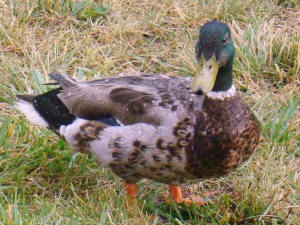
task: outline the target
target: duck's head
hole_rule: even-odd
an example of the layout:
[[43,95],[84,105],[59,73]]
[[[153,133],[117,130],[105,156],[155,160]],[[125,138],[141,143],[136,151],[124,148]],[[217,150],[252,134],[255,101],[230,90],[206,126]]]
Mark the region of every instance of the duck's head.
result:
[[204,94],[208,93],[212,91],[218,92],[219,91],[227,91],[232,85],[232,67],[234,55],[234,47],[232,42],[230,30],[227,24],[215,20],[207,23],[200,29],[199,39],[196,46],[195,51],[197,59],[199,64],[193,84],[192,91],[199,94]]

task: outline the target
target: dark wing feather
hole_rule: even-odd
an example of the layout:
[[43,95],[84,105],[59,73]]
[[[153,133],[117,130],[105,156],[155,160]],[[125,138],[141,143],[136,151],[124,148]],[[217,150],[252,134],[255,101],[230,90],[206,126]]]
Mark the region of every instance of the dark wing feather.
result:
[[161,75],[133,75],[124,77],[99,80],[82,82],[71,80],[72,85],[64,85],[66,83],[62,77],[55,77],[57,82],[64,84],[62,92],[58,96],[70,111],[73,114],[79,117],[89,119],[96,119],[100,117],[111,116],[125,124],[130,124],[140,122],[145,122],[157,125],[165,120],[180,107],[182,116],[186,116],[189,109],[185,103],[194,98],[199,100],[199,97],[195,97],[189,88],[191,85],[192,79],[172,77]]

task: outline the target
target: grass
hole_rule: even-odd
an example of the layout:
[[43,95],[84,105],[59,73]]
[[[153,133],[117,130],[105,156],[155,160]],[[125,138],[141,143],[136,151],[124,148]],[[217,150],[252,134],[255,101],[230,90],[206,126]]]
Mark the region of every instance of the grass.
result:
[[[300,224],[300,116],[299,109],[300,33],[300,8],[298,0],[226,1],[207,0],[165,1],[113,1],[32,0],[28,1],[0,1],[0,181],[0,224],[197,224]],[[125,208],[122,182],[108,170],[98,167],[92,156],[73,154],[66,144],[49,131],[29,124],[13,107],[14,96],[19,93],[42,93],[49,88],[40,84],[48,81],[47,73],[56,71],[83,79],[92,79],[139,71],[145,72],[164,73],[170,75],[193,75],[195,71],[194,47],[199,27],[213,17],[229,23],[236,48],[236,56],[234,64],[235,84],[244,100],[251,107],[261,122],[262,135],[259,147],[249,161],[227,177],[184,186],[185,192],[195,194],[207,190],[216,190],[222,193],[216,201],[202,207],[174,205],[166,205],[161,200],[167,193],[167,186],[147,180],[140,180],[136,211],[132,216]]]

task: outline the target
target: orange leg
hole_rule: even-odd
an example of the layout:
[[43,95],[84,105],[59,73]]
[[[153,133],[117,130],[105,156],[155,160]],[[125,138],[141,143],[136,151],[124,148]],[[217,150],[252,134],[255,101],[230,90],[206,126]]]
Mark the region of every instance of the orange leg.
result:
[[[132,206],[133,205],[134,205],[136,193],[137,191],[137,184],[132,184],[125,182],[124,185],[124,187],[128,196],[129,200]],[[126,207],[127,209],[127,205],[126,203]]]
[[182,197],[181,188],[178,186],[174,185],[170,185],[169,189],[171,197],[172,197],[173,201],[177,203],[181,203],[183,202]]
[[[207,204],[208,201],[207,201],[201,197],[200,196],[196,196],[192,198],[182,198],[181,188],[178,186],[174,185],[170,185],[170,194],[174,202],[179,203],[183,203],[187,205],[190,205],[194,203],[198,205],[202,205]],[[208,196],[212,195],[214,194],[209,192],[202,194],[206,197],[210,197]]]

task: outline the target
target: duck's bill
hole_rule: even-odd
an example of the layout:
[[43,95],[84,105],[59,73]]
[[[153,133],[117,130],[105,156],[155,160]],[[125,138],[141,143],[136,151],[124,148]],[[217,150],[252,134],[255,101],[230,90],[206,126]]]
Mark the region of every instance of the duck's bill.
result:
[[209,92],[213,89],[218,71],[219,67],[216,59],[214,55],[209,59],[205,60],[203,55],[202,55],[199,61],[199,63],[194,80],[192,88],[192,91],[196,93],[201,92],[205,94]]

